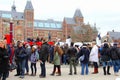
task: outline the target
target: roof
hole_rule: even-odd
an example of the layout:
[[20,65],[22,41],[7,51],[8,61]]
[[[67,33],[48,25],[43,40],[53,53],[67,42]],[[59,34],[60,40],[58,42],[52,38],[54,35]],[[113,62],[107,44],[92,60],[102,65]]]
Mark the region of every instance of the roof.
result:
[[120,39],[120,32],[108,32],[109,36],[113,39],[116,40]]
[[33,7],[31,1],[27,1],[27,3],[25,7],[25,10],[33,10]]
[[7,11],[0,11],[0,17],[3,18],[8,18],[9,19],[14,18],[16,20],[23,20],[24,18],[24,13],[20,12]]
[[67,24],[76,24],[75,20],[72,18],[65,18],[67,17],[64,18]]
[[83,16],[80,10],[81,9],[76,9],[74,16],[75,17],[79,17],[83,18]]
[[54,21],[53,19],[50,19],[46,20],[34,20],[34,26],[35,28],[46,29],[54,29],[52,30],[56,29],[54,30],[58,29],[56,30],[62,30],[62,22],[58,21]]

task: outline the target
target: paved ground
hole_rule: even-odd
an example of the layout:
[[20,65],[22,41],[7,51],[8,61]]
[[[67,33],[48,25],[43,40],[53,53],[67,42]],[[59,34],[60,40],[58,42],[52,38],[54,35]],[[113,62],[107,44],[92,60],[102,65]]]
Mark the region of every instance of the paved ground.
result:
[[35,76],[25,76],[25,78],[23,79],[18,78],[20,77],[15,77],[14,74],[16,74],[16,71],[14,71],[10,72],[10,75],[8,79],[6,80],[116,80],[116,78],[120,78],[120,76],[115,76],[113,72],[113,70],[112,66],[110,72],[113,74],[104,76],[103,73],[102,67],[100,68],[99,69],[99,73],[97,74],[91,74],[93,70],[93,68],[89,67],[89,75],[83,75],[85,76],[80,75],[80,73],[81,67],[79,66],[77,66],[77,75],[68,75],[69,71],[69,66],[68,65],[64,65],[60,66],[63,68],[61,68],[62,72],[62,75],[60,76],[50,76],[50,74],[51,74],[53,69],[53,65],[48,63],[46,63],[47,73],[47,74],[46,78],[41,78],[43,79],[39,78],[40,71],[40,67],[38,62],[37,65],[37,75]]

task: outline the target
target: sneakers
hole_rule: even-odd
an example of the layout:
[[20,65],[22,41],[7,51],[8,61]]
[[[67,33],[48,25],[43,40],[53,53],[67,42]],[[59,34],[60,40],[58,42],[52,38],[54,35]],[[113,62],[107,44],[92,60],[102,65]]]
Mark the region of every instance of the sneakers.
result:
[[24,77],[25,76],[21,76],[19,77],[23,79]]

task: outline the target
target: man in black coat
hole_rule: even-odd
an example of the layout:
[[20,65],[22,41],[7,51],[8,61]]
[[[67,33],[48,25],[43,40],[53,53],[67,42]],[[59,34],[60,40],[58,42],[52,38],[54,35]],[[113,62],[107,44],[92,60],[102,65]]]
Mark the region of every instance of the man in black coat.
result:
[[46,76],[46,70],[45,63],[47,59],[49,52],[49,46],[45,40],[43,40],[43,44],[42,44],[40,53],[39,54],[40,57],[39,58],[41,69],[41,74],[38,76],[41,78],[45,78]]

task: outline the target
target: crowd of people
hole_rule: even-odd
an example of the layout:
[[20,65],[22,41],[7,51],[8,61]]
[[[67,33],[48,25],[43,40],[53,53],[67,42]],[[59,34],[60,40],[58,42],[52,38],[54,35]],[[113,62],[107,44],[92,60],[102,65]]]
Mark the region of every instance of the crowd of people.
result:
[[[37,72],[38,68],[37,70],[36,63],[38,62],[40,63],[41,71],[40,75],[38,76],[41,78],[45,78],[46,76],[46,62],[50,62],[49,63],[54,65],[53,68],[53,72],[49,75],[54,76],[54,75],[61,76],[61,66],[62,64],[66,65],[70,65],[70,68],[69,75],[77,75],[77,70],[76,66],[80,63],[81,67],[81,75],[88,75],[89,73],[89,64],[92,63],[93,63],[94,69],[92,74],[96,74],[99,73],[99,69],[98,71],[99,66],[98,63],[100,63],[102,65],[103,69],[103,74],[106,75],[111,75],[110,70],[111,66],[113,66],[114,73],[117,77],[120,67],[120,50],[117,46],[117,44],[114,44],[112,45],[106,41],[100,46],[98,46],[94,40],[92,43],[92,45],[83,43],[84,44],[80,47],[77,45],[74,46],[74,42],[71,42],[71,46],[67,46],[69,45],[65,43],[64,45],[60,46],[59,42],[48,42],[44,39],[42,39],[41,42],[38,41],[30,43],[31,42],[24,43],[26,42],[17,41],[17,43],[12,42],[14,43],[7,44],[6,40],[0,40],[0,80],[7,80],[5,79],[9,76],[9,72],[15,69],[16,71],[15,77],[16,76],[20,76],[20,78],[24,78],[26,76],[24,75],[36,76]],[[73,72],[72,67],[74,67],[74,71]],[[30,66],[29,64],[30,61]],[[57,70],[57,74],[56,73]]]

